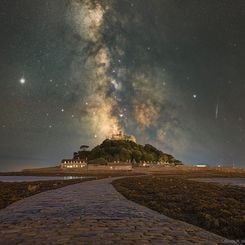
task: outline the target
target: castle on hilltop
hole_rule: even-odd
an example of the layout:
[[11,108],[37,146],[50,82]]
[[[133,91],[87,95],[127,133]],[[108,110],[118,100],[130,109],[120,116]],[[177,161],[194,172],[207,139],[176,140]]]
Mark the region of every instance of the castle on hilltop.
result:
[[124,134],[122,130],[119,130],[118,133],[112,134],[110,138],[109,136],[108,139],[113,140],[120,140],[131,141],[135,143],[136,143],[136,139],[135,136],[131,135],[128,135]]

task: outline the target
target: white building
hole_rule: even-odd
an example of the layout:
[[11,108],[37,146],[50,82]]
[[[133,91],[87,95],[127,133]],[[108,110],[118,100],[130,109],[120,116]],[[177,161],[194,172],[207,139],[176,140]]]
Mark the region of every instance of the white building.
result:
[[205,164],[197,164],[199,165],[195,165],[195,167],[201,168],[205,168],[209,166]]
[[80,160],[69,159],[66,159],[62,160],[61,164],[61,168],[64,169],[72,169],[76,168],[80,169],[86,167],[87,165],[88,164],[84,161]]

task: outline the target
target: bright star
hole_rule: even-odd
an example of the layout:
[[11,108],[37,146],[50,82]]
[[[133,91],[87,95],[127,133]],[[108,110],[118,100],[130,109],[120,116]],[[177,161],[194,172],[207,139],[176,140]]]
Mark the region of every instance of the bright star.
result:
[[26,81],[24,77],[23,76],[20,80],[21,85],[22,84],[25,84]]
[[196,99],[197,97],[197,95],[195,94],[193,94],[193,98]]
[[61,111],[62,112],[66,111],[62,108]]

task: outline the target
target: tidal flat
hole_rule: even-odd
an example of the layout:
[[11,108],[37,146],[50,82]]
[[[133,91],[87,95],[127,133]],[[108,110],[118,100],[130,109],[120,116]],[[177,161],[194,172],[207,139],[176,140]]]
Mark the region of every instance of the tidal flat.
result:
[[92,178],[88,178],[86,179],[82,179],[60,180],[39,181],[29,182],[0,182],[0,209],[4,208],[12,203],[22,199],[48,190],[60,188],[69,185],[80,183],[86,181],[94,179]]
[[[169,217],[195,225],[222,236],[231,239],[239,239],[241,240],[245,238],[245,232],[244,228],[245,220],[245,188],[237,186],[198,182],[189,178],[194,176],[199,177],[217,176],[215,174],[205,173],[204,174],[197,173],[193,174],[171,175],[156,175],[137,178],[139,177],[120,179],[113,182],[115,188],[128,199],[154,210]],[[223,177],[230,177],[228,173],[224,174],[218,174]],[[238,174],[239,177],[245,176]],[[234,177],[235,173],[230,176]]]
[[[13,203],[27,197],[46,191],[63,187],[70,185],[92,180],[113,177],[127,176],[134,175],[138,175],[137,173],[125,172],[121,171],[113,172],[97,172],[93,171],[75,172],[61,172],[59,171],[55,172],[49,171],[41,172],[35,171],[21,172],[4,172],[0,173],[0,209],[4,208]],[[43,179],[47,179],[44,181],[29,181],[29,180],[38,178]],[[24,180],[22,179],[27,179],[27,181],[20,182],[19,180]],[[8,178],[11,182],[5,182]],[[50,178],[54,178],[53,180],[49,180]],[[16,182],[12,182],[15,178]]]

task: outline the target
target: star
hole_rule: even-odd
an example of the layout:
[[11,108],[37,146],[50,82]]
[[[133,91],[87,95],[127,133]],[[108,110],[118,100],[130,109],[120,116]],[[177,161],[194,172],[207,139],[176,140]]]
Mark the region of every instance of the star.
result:
[[19,80],[20,84],[22,84],[22,85],[26,83],[26,79],[23,77]]
[[[244,17],[241,12],[242,0],[235,4],[228,1],[224,4],[214,1],[201,6],[190,1],[179,6],[177,1],[121,1],[73,0],[59,8],[55,1],[36,1],[35,5],[23,0],[20,8],[13,8],[11,1],[1,1],[4,10],[1,16],[0,27],[3,32],[12,34],[0,38],[0,44],[4,51],[0,56],[0,64],[4,64],[0,85],[0,102],[2,106],[0,122],[0,172],[13,166],[19,169],[26,166],[20,166],[20,162],[28,162],[36,158],[35,165],[40,159],[59,160],[70,151],[63,142],[69,142],[76,152],[78,142],[90,145],[101,144],[103,140],[119,128],[127,135],[131,133],[143,144],[150,144],[160,150],[172,153],[176,157],[184,162],[204,162],[215,163],[222,156],[224,164],[230,161],[229,155],[231,151],[244,168],[245,156],[242,151],[245,140],[245,113],[244,109],[245,83],[243,77],[242,43],[244,36],[242,21]],[[50,144],[45,144],[42,153],[37,159],[35,155],[39,150],[40,143],[48,140]],[[30,14],[38,12],[42,17],[48,14],[48,18],[33,18],[30,22]],[[19,30],[26,30],[21,37],[12,29],[17,25]],[[178,13],[185,13],[189,8],[188,18]],[[234,11],[229,15],[225,15],[230,9]],[[226,139],[232,141],[227,146]],[[42,35],[37,34],[41,27]],[[55,146],[50,152],[49,146]],[[206,30],[205,35],[199,30]],[[57,15],[59,28],[57,32]],[[212,145],[212,149],[205,146]]]

